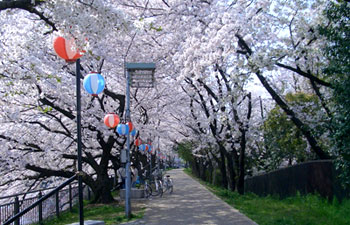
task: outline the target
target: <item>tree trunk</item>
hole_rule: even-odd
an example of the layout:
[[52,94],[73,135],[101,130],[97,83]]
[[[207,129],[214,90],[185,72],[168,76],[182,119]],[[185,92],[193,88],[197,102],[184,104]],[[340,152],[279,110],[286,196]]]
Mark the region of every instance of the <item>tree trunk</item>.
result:
[[96,185],[92,185],[90,186],[93,192],[94,196],[93,203],[110,203],[115,201],[111,193],[111,186],[110,181],[108,177],[104,176],[103,178],[98,178],[99,182],[96,182]]
[[221,161],[220,166],[220,170],[222,178],[222,186],[225,188],[229,187],[228,186],[227,174],[226,170],[225,157],[225,151],[226,151],[222,145],[219,145],[220,155]]
[[213,167],[212,182],[211,180],[212,185],[215,185],[216,181],[216,171],[217,167]]
[[207,181],[210,183],[212,181],[213,173],[213,164],[211,160],[208,160],[208,176]]
[[194,165],[192,171],[195,176],[200,177],[199,170],[200,170],[198,160],[196,157],[194,160]]
[[206,172],[207,166],[206,166],[204,161],[203,158],[200,158],[200,172],[199,170],[200,174],[200,178],[205,181],[206,181]]
[[233,160],[233,155],[231,153],[227,153],[226,155],[228,171],[229,173],[229,181],[228,186],[231,191],[233,191],[235,190],[236,182],[236,177],[235,168],[235,164]]
[[240,130],[242,134],[241,137],[240,146],[239,165],[239,173],[237,189],[239,194],[244,194],[244,186],[245,168],[245,157],[246,139],[246,132],[243,127],[241,130]]

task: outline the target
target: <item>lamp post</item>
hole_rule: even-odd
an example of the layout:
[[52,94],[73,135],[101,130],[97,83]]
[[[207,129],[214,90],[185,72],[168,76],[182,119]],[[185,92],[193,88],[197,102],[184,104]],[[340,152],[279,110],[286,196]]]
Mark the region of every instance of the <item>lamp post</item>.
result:
[[159,150],[155,152],[156,158],[157,168],[157,172],[159,175],[159,165],[160,167],[159,163],[160,164],[159,160],[159,156],[157,155],[159,151],[160,153],[160,148],[159,144],[160,140],[160,136],[158,136],[158,149],[156,150]]
[[[84,225],[83,206],[83,192],[82,169],[82,149],[81,126],[81,86],[80,79],[81,81],[80,66],[80,58],[83,54],[77,47],[75,43],[74,38],[65,39],[64,37],[56,37],[54,40],[53,46],[56,53],[59,57],[64,59],[68,63],[76,63],[76,104],[77,117],[76,115],[77,123],[77,148],[78,170],[78,187],[79,217],[80,225]],[[86,91],[95,96],[103,91],[105,84],[104,78],[98,73],[93,72],[84,78],[84,87]]]
[[61,37],[57,37],[54,41],[53,46],[55,51],[58,56],[62,58],[68,63],[76,63],[76,94],[77,126],[77,147],[78,169],[78,187],[79,209],[79,215],[80,225],[84,225],[83,206],[83,200],[82,179],[82,175],[81,177],[82,169],[82,154],[81,147],[82,149],[81,136],[81,102],[80,79],[80,58],[82,55],[78,48],[76,46],[73,38],[67,39]]
[[83,207],[83,203],[82,176],[82,156],[81,129],[81,101],[80,80],[80,59],[77,59],[76,64],[76,92],[77,112],[77,144],[78,150],[77,148],[78,160],[78,174],[79,172],[78,181],[78,185],[79,205],[79,217],[80,225],[84,225]]
[[[156,68],[155,63],[125,63],[126,79],[126,121],[130,121],[130,87],[143,88],[154,88],[154,73]],[[126,166],[126,181],[125,204],[125,216],[130,219],[131,213],[131,206],[130,201],[131,185],[130,162],[130,131],[127,136]]]
[[[152,174],[153,176],[152,171],[152,166],[153,168],[152,163],[152,155],[151,151],[149,151],[147,150],[150,160],[150,178],[152,181]],[[150,144],[152,142],[149,141],[149,149],[151,145]]]

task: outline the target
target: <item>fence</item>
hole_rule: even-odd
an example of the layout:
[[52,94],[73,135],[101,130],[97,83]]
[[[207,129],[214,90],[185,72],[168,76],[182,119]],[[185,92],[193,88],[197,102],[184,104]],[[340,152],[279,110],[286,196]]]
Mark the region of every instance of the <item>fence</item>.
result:
[[298,192],[302,194],[313,193],[318,193],[323,197],[327,198],[330,200],[336,196],[339,201],[350,195],[341,187],[333,164],[331,160],[321,160],[317,161],[314,161],[303,163],[264,174],[248,178],[245,181],[245,192],[252,192],[260,196],[273,195],[278,195],[282,198],[295,195]]
[[[14,222],[11,224],[18,225],[24,225],[28,224],[37,223],[42,220],[50,217],[55,215],[59,216],[62,211],[68,210],[72,210],[73,205],[77,203],[78,199],[78,188],[77,183],[71,183],[68,188],[61,190],[57,192],[52,196],[48,198],[28,212],[21,217],[20,217],[19,221]],[[14,199],[13,201],[5,204],[0,205],[0,224],[2,224],[9,219],[19,212],[31,205],[53,188],[48,188],[50,189],[45,189],[14,195],[2,197],[0,199]],[[88,186],[83,186],[84,194],[84,198],[90,199],[91,194]],[[23,199],[20,200],[20,196],[24,196]],[[24,198],[25,196],[29,196],[28,198]]]

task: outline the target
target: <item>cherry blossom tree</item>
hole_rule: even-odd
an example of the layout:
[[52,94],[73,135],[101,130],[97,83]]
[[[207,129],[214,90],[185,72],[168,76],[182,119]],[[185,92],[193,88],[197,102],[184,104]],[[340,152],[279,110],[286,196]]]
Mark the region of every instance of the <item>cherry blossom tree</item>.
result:
[[[239,0],[235,1],[203,0],[190,1],[176,0],[106,0],[83,0],[73,1],[63,0],[33,1],[0,1],[2,54],[0,71],[1,93],[1,119],[0,140],[3,146],[1,161],[3,174],[10,170],[8,178],[3,180],[4,185],[15,182],[19,177],[40,179],[55,176],[69,177],[75,173],[76,150],[74,68],[56,57],[52,48],[52,41],[55,36],[69,34],[75,38],[79,47],[87,51],[82,60],[82,74],[86,75],[90,71],[100,71],[105,77],[107,85],[102,95],[93,97],[84,92],[82,99],[84,181],[97,193],[106,193],[106,197],[97,195],[97,200],[106,202],[111,200],[110,192],[104,189],[110,168],[118,166],[119,152],[125,144],[125,139],[103,125],[102,120],[105,113],[116,112],[122,117],[125,109],[125,77],[123,68],[125,62],[153,62],[157,64],[155,89],[131,89],[132,120],[144,139],[150,139],[162,151],[170,151],[172,144],[187,141],[193,143],[193,155],[201,171],[208,169],[213,176],[215,169],[219,167],[223,186],[244,193],[244,178],[248,171],[252,171],[251,156],[261,146],[263,117],[258,116],[264,111],[260,109],[258,90],[249,85],[259,82],[260,90],[264,88],[274,101],[301,132],[309,148],[321,159],[330,158],[329,151],[319,144],[327,140],[329,131],[319,134],[315,123],[331,120],[333,108],[327,103],[333,86],[322,74],[322,68],[328,63],[320,48],[327,41],[318,34],[317,26],[326,23],[323,13],[326,1],[322,0],[273,1],[263,0],[257,1]],[[301,82],[300,90],[317,95],[322,108],[311,116],[302,112],[305,105],[296,107],[285,100],[285,96],[296,81]]]
[[[113,130],[109,130],[103,123],[103,116],[109,112],[114,112],[123,117],[125,106],[125,79],[123,71],[123,67],[132,38],[127,33],[133,32],[133,25],[118,8],[109,2],[97,1],[36,1],[33,6],[30,1],[13,1],[9,2],[1,2],[2,25],[2,49],[4,53],[1,59],[2,94],[1,107],[2,118],[1,141],[4,147],[2,156],[2,160],[7,166],[3,168],[3,173],[9,174],[3,181],[4,185],[17,180],[22,180],[18,185],[22,185],[24,179],[42,179],[53,176],[62,177],[70,177],[76,173],[76,151],[75,100],[74,85],[75,73],[72,65],[68,65],[55,55],[52,48],[53,37],[61,34],[69,34],[75,37],[80,47],[87,50],[82,60],[82,73],[84,77],[89,71],[100,71],[105,77],[107,83],[106,88],[101,96],[94,97],[84,92],[82,98],[82,112],[83,156],[84,170],[83,181],[91,187],[95,195],[95,201],[108,202],[113,199],[110,193],[108,182],[108,172],[114,161],[118,163],[119,153],[125,143],[125,137],[118,136]],[[142,121],[142,117],[146,117],[146,108],[139,116],[135,115],[135,121]]]

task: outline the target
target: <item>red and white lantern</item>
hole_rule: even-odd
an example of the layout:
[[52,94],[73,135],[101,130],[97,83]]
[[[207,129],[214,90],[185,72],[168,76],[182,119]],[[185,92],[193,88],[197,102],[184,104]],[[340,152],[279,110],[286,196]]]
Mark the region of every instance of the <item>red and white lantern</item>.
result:
[[134,142],[134,143],[136,146],[140,146],[142,143],[141,139],[139,138],[137,138]]
[[115,128],[119,124],[120,120],[119,116],[117,114],[113,113],[108,113],[110,114],[105,115],[104,120],[105,125],[110,128]]
[[74,62],[82,56],[82,52],[78,49],[75,43],[74,38],[71,38],[68,40],[64,38],[59,36],[54,39],[53,47],[57,55],[65,60],[67,61],[65,62]]
[[127,124],[129,128],[129,132],[133,131],[134,129],[133,125],[131,121],[130,121],[128,122],[127,123]]

